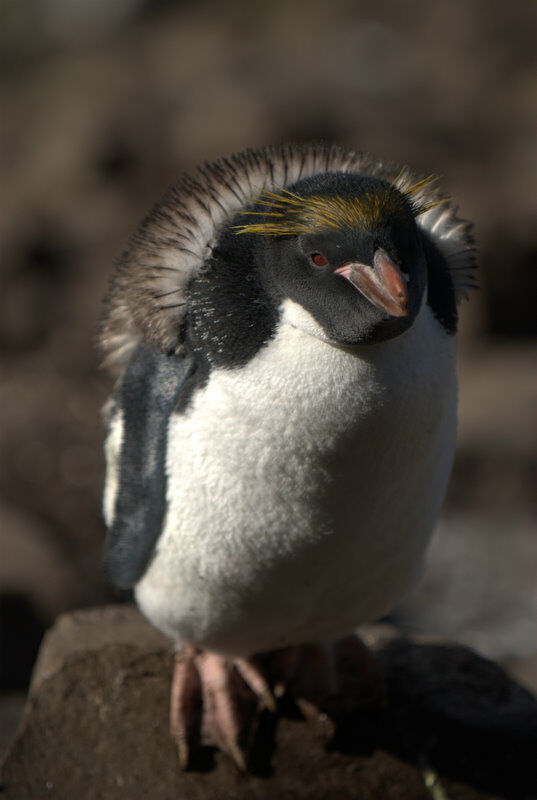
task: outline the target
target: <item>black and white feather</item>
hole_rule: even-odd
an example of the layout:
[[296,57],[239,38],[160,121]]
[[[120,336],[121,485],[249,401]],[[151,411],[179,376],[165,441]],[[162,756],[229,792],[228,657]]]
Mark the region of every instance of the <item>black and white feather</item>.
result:
[[[419,180],[409,169],[376,160],[366,154],[319,142],[306,145],[287,144],[256,150],[248,150],[197,168],[195,177],[184,175],[151,211],[138,229],[117,265],[108,298],[102,338],[107,364],[116,374],[120,373],[141,340],[145,338],[164,353],[177,352],[183,341],[184,322],[188,309],[188,290],[193,277],[203,266],[224,224],[242,210],[252,205],[263,192],[287,187],[299,180],[330,171],[367,175],[382,178],[402,188]],[[471,223],[457,217],[457,209],[435,185],[427,184],[417,196],[416,200],[436,205],[418,217],[417,224],[429,234],[445,258],[453,277],[458,299],[467,295],[467,290],[475,286],[475,249]]]
[[[134,586],[138,604],[151,621],[174,639],[236,656],[334,637],[389,610],[419,575],[426,545],[442,503],[454,455],[456,420],[456,302],[474,282],[475,253],[470,223],[460,220],[452,203],[426,179],[422,183],[407,170],[334,146],[312,143],[250,150],[199,168],[194,178],[184,177],[145,218],[116,267],[107,301],[102,340],[107,363],[119,379],[109,410],[104,508],[109,531],[105,552],[106,568],[117,586]],[[346,231],[344,235],[319,234],[329,253],[346,253],[342,266],[324,275],[292,241],[236,234],[236,220],[255,207],[262,195],[308,184],[318,176],[333,188],[380,186],[384,193],[418,186],[411,197],[422,209],[374,232]],[[391,318],[354,289],[340,271],[358,258],[353,248],[361,249],[358,271],[378,262],[396,288],[408,280],[409,306]],[[392,245],[392,226],[410,269]],[[306,259],[305,273],[290,262]],[[376,278],[369,277],[374,296]]]

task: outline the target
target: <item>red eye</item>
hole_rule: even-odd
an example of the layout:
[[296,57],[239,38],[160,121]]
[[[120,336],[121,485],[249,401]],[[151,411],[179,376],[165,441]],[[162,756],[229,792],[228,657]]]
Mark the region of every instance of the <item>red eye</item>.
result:
[[322,267],[327,265],[328,261],[324,255],[320,253],[312,253],[311,258],[312,262],[317,266]]

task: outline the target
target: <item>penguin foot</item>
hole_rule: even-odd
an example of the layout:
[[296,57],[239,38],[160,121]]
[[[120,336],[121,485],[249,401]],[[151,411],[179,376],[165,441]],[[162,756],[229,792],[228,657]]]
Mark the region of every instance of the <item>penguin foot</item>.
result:
[[357,636],[352,635],[328,644],[312,644],[288,647],[252,658],[229,658],[189,645],[176,654],[170,704],[170,731],[177,746],[181,768],[190,767],[192,754],[199,745],[215,747],[229,755],[241,772],[248,769],[247,757],[260,714],[265,710],[276,712],[277,699],[286,696],[294,701],[307,720],[314,721],[321,714],[336,718],[358,711],[383,708],[386,701],[385,685],[378,663],[370,651]]
[[180,763],[183,768],[189,767],[192,752],[198,744],[216,747],[230,756],[241,771],[247,771],[246,748],[243,747],[255,728],[255,720],[264,709],[276,711],[276,702],[267,682],[255,660],[242,658],[230,659],[190,645],[176,654],[170,704],[170,731],[178,749]]

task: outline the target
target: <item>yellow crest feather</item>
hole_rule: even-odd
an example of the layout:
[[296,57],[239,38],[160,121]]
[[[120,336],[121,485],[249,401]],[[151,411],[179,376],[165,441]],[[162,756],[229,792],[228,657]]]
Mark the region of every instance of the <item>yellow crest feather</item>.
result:
[[406,215],[418,216],[438,204],[428,202],[422,198],[416,199],[438,178],[429,176],[411,185],[405,185],[405,167],[391,185],[381,185],[359,196],[344,196],[329,194],[302,196],[288,189],[277,187],[279,191],[265,191],[259,197],[259,202],[267,208],[261,211],[245,211],[245,215],[263,218],[256,222],[235,226],[236,234],[249,233],[271,236],[288,236],[359,227],[364,228],[381,224],[388,217]]

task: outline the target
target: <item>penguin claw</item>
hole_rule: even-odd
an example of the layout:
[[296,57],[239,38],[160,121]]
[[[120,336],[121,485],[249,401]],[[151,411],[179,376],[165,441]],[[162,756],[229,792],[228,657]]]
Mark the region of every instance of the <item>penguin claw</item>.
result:
[[213,746],[229,755],[241,772],[247,771],[247,756],[242,744],[250,739],[257,717],[264,708],[276,711],[276,701],[259,667],[253,659],[231,659],[188,645],[175,656],[170,708],[170,729],[172,737],[176,743],[181,767],[186,770],[190,765],[193,753],[199,745]]
[[190,760],[191,743],[195,733],[195,729],[198,715],[197,710],[201,689],[199,674],[195,665],[195,648],[188,647],[175,654],[170,706],[170,729],[171,735],[177,746],[180,764],[182,768],[186,768]]
[[234,661],[237,670],[245,682],[259,699],[263,707],[272,712],[276,712],[277,707],[275,698],[260,668],[257,664],[254,659],[248,659],[240,658]]

